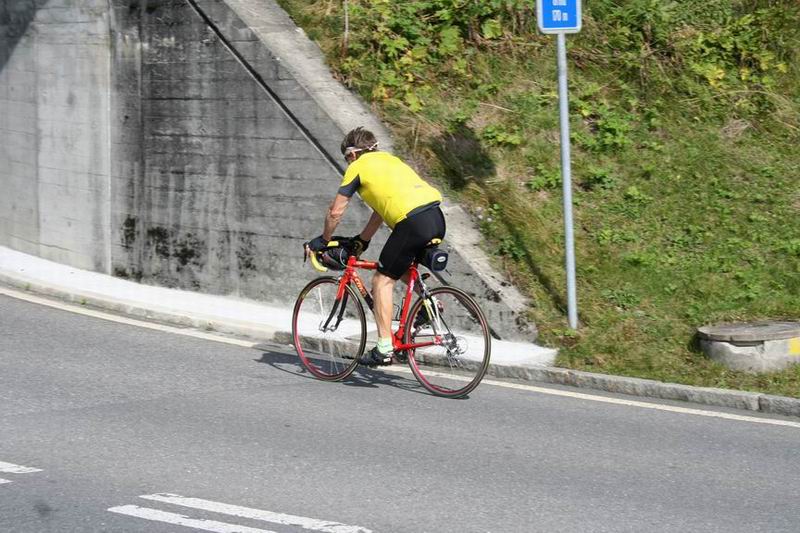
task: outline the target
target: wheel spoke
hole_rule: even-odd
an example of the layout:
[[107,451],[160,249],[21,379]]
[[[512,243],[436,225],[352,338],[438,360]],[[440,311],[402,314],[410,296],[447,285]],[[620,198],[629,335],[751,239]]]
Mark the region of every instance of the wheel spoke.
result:
[[[407,343],[424,343],[432,337],[442,340],[439,344],[409,351],[409,365],[420,383],[434,394],[452,397],[460,397],[467,394],[477,386],[488,368],[491,345],[487,322],[475,301],[465,293],[452,287],[441,287],[430,291],[430,301],[418,301],[412,309],[409,319],[412,324],[420,322],[420,327],[410,329],[406,336]],[[416,320],[421,315],[427,320]]]
[[[339,281],[333,278],[320,278],[310,283],[301,293],[295,305],[293,320],[293,341],[297,352],[304,367],[315,376],[321,379],[334,381],[344,379],[354,370],[363,351],[366,341],[366,321],[362,306],[352,293],[352,289],[347,287],[347,296],[338,301],[336,297],[339,289]],[[334,328],[329,324],[334,316],[337,322]]]

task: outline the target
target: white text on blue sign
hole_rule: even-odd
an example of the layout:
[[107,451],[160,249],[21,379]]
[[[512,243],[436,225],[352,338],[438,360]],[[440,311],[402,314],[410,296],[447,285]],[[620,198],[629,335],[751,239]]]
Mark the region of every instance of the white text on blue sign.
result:
[[581,21],[581,0],[537,0],[539,29],[543,32],[548,33],[575,32],[580,31]]

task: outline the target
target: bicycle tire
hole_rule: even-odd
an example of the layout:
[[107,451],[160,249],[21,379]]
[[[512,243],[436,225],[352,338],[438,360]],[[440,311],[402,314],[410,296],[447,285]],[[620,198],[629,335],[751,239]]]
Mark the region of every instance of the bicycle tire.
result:
[[[409,365],[415,377],[423,387],[435,395],[450,398],[458,398],[466,396],[478,386],[488,370],[491,354],[491,338],[486,318],[476,301],[462,290],[448,286],[431,289],[427,295],[429,306],[437,306],[432,321],[425,305],[425,298],[419,298],[413,305],[409,314],[404,340],[406,344],[418,343],[430,340],[439,334],[443,342],[439,345],[407,351]],[[422,320],[418,318],[421,313],[426,313]]]
[[[363,305],[351,286],[346,286],[344,295],[337,303],[336,296],[338,292],[339,280],[332,277],[320,277],[310,282],[301,290],[294,307],[292,321],[292,339],[294,347],[305,369],[317,378],[326,381],[340,381],[351,375],[364,351],[367,338],[366,320]],[[323,330],[327,320],[329,330]]]

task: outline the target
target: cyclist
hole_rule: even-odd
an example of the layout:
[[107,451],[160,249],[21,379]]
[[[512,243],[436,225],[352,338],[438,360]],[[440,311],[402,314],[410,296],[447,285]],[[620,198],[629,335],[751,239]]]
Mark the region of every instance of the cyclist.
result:
[[440,208],[442,197],[440,192],[421,179],[413,169],[398,158],[386,152],[378,151],[378,143],[373,133],[360,127],[348,132],[341,144],[341,151],[348,164],[343,180],[325,218],[323,233],[309,242],[309,248],[315,252],[324,249],[341,219],[353,194],[357,192],[373,211],[364,229],[353,238],[353,251],[357,256],[367,249],[373,236],[384,222],[393,230],[380,254],[378,268],[372,280],[372,296],[374,300],[374,311],[379,338],[376,346],[362,356],[359,363],[372,366],[390,364],[393,351],[391,324],[393,305],[393,291],[396,281],[402,278],[407,282],[407,271],[411,264],[424,250],[431,240],[444,238],[446,229],[444,216]]

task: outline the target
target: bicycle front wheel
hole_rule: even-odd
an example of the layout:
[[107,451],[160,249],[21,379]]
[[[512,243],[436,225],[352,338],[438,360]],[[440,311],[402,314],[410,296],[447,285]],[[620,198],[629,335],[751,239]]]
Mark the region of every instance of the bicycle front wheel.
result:
[[429,291],[428,297],[419,299],[412,308],[409,314],[405,339],[406,344],[426,343],[430,342],[435,344],[408,351],[408,363],[417,380],[428,390],[436,395],[453,398],[464,397],[477,387],[488,369],[491,350],[491,339],[487,322],[482,311],[474,299],[461,290],[453,287],[438,287]]
[[348,377],[358,365],[358,360],[364,352],[366,341],[366,321],[363,307],[352,287],[346,286],[342,299],[337,299],[339,280],[331,277],[323,277],[312,281],[302,290],[294,306],[292,325],[293,344],[304,367],[317,378],[328,381],[337,381]]

